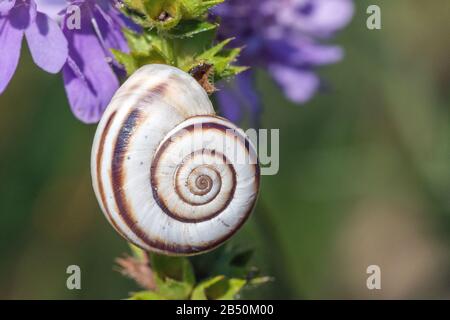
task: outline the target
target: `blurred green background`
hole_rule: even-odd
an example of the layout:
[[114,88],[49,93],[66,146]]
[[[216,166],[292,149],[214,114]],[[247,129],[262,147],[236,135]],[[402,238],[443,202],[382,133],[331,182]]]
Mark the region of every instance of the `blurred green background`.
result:
[[[257,209],[251,219],[231,242],[244,248],[254,248],[256,253],[253,263],[276,280],[257,290],[243,292],[243,298],[450,298],[450,2],[446,0],[423,1],[417,0],[358,1],[354,21],[333,41],[345,47],[346,57],[342,63],[324,68],[319,72],[330,84],[328,92],[319,95],[305,106],[292,105],[287,101],[264,72],[260,72],[258,83],[266,107],[263,116],[263,128],[280,128],[280,171],[278,175],[262,178],[262,190]],[[89,168],[90,152],[95,126],[86,126],[75,120],[69,109],[60,77],[46,74],[33,65],[25,48],[19,67],[8,89],[0,98],[0,299],[90,299],[125,298],[129,292],[137,289],[136,285],[113,270],[114,258],[128,251],[127,245],[110,226],[100,211],[92,191]],[[382,10],[382,31],[369,31],[366,27],[366,9],[369,4],[379,4]],[[82,274],[82,290],[69,291],[66,287],[66,267],[72,264],[80,265]],[[372,264],[380,265],[382,274],[382,291],[366,289],[366,267]]]

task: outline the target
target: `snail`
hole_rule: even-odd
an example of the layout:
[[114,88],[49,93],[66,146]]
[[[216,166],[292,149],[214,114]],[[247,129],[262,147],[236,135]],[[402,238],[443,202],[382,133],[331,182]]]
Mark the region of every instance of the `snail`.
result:
[[92,180],[96,197],[105,216],[120,235],[133,244],[145,250],[168,255],[194,255],[212,250],[226,241],[244,224],[254,207],[259,189],[260,170],[255,148],[244,132],[225,119],[217,116],[206,92],[192,76],[177,68],[165,65],[152,64],[140,68],[119,88],[106,109],[98,125],[92,148],[91,163]]

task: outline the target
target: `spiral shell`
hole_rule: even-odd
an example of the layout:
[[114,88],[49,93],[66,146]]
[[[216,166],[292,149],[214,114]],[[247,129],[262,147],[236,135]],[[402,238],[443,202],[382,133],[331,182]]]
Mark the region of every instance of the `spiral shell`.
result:
[[124,238],[143,249],[170,255],[193,255],[213,249],[231,237],[244,223],[253,209],[259,189],[259,165],[254,148],[243,132],[227,120],[216,116],[212,105],[205,91],[190,75],[176,68],[164,65],[147,65],[135,72],[116,93],[98,125],[92,149],[91,167],[94,190],[103,212],[111,224]]

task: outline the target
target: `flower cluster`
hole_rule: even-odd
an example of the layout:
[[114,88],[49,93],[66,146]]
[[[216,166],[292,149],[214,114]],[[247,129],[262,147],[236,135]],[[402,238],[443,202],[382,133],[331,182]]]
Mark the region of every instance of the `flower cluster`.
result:
[[69,44],[69,51],[67,62],[62,70],[65,88],[72,111],[77,118],[87,123],[93,123],[97,122],[119,86],[119,81],[116,74],[120,74],[120,67],[115,62],[110,50],[115,49],[128,52],[128,47],[122,31],[126,24],[126,20],[111,1],[71,0],[72,4],[80,8],[80,25],[76,28],[70,28],[69,13],[64,16],[62,25],[64,34]]
[[[323,40],[329,39],[334,33],[348,24],[353,14],[353,4],[351,0],[229,0],[215,8],[214,13],[221,18],[220,34],[221,38],[235,37],[238,45],[244,46],[239,63],[253,67],[260,67],[267,70],[289,99],[297,103],[303,103],[309,100],[320,87],[320,80],[313,70],[316,66],[338,62],[342,57],[343,53],[340,47],[322,44]],[[253,120],[257,120],[261,108],[258,96],[255,92],[253,82],[253,70],[238,75],[235,85],[224,84],[218,94],[218,98],[224,116],[234,121],[239,121],[243,114],[242,106],[246,107]]]
[[[118,76],[124,74],[123,69],[111,52],[128,54],[129,50],[124,29],[139,29],[118,8],[120,0],[0,0],[0,94],[4,91],[15,71],[19,60],[22,41],[25,36],[34,62],[45,71],[55,73],[62,71],[65,88],[72,111],[77,118],[86,123],[97,123],[119,84]],[[326,45],[322,43],[349,22],[353,13],[353,0],[228,0],[213,9],[213,15],[219,16],[221,25],[218,39],[236,38],[232,45],[245,47],[238,61],[241,65],[266,69],[280,86],[288,98],[297,103],[303,103],[309,100],[319,88],[320,81],[314,70],[316,66],[337,62],[342,56],[341,47]],[[240,73],[233,84],[224,82],[217,94],[223,115],[236,123],[242,118],[244,108],[251,114],[253,120],[257,119],[261,108],[258,96],[254,89],[254,70]],[[218,0],[206,1],[176,0],[210,6],[222,1]],[[138,4],[143,2],[126,0],[126,3]],[[231,51],[230,57],[237,55],[238,51]],[[160,1],[153,5],[157,7],[162,5]]]
[[53,73],[59,72],[66,61],[68,50],[68,46],[67,41],[57,23],[53,20],[43,13],[38,11],[34,0],[1,0],[0,6],[0,94],[4,91],[15,71],[19,60],[24,34],[33,59],[39,67],[48,72]]
[[119,81],[116,75],[120,70],[114,64],[110,49],[116,49],[126,52],[128,48],[121,29],[126,26],[128,21],[115,6],[115,1],[109,0],[52,0],[0,0],[0,94],[4,91],[15,71],[19,60],[22,40],[25,34],[34,62],[46,72],[55,73],[62,71],[65,88],[72,111],[77,118],[86,123],[94,123],[99,120],[106,106],[119,86]]

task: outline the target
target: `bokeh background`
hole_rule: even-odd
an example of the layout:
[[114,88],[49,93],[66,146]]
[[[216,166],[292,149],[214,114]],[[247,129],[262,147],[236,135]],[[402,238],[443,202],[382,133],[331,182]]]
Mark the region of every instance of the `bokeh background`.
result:
[[[289,103],[263,71],[259,72],[258,85],[265,104],[263,128],[280,128],[280,172],[277,176],[264,177],[258,206],[252,218],[231,242],[244,248],[254,248],[256,253],[252,263],[276,280],[256,290],[243,292],[243,298],[305,299],[352,298],[450,298],[450,2],[446,0],[423,1],[417,0],[358,1],[354,21],[334,40],[345,48],[346,56],[343,62],[319,71],[328,82],[327,90],[303,107]],[[113,270],[114,258],[128,251],[127,245],[108,224],[99,209],[91,185],[89,168],[90,150],[95,128],[78,122],[70,112],[60,77],[47,74],[36,68],[25,47],[24,54],[10,87],[0,98],[0,299],[118,299],[137,289],[136,285]],[[379,4],[382,10],[382,30],[370,31],[366,28],[366,8],[371,4]],[[80,265],[82,272],[82,290],[69,291],[66,287],[66,267],[72,264]],[[366,289],[366,267],[373,264],[380,265],[382,273],[382,291]]]

